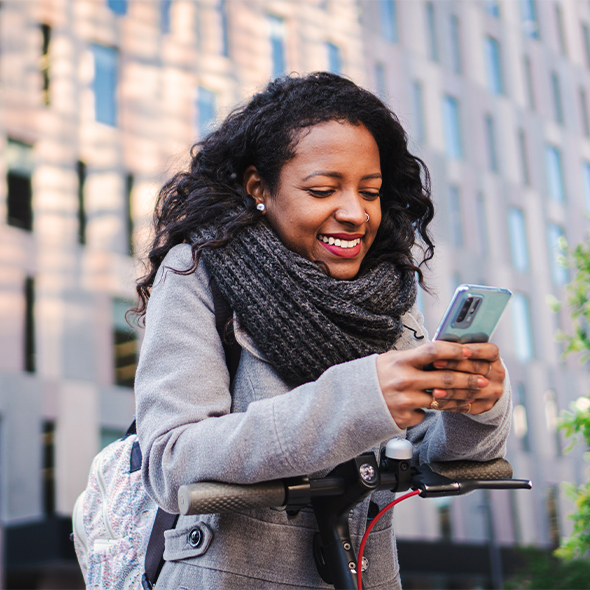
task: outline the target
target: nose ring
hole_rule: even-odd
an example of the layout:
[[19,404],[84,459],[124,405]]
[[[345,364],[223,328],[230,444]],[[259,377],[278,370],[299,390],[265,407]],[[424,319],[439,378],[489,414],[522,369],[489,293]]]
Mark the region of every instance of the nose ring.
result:
[[366,218],[365,223],[367,223],[368,222],[370,218],[368,213],[364,213],[366,214]]

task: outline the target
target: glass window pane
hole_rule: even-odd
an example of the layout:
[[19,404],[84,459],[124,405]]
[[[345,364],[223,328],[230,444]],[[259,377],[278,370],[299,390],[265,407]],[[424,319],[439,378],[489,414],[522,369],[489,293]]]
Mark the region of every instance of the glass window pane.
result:
[[524,56],[524,68],[525,80],[527,95],[528,105],[531,110],[535,110],[536,103],[535,98],[533,78],[532,71],[532,66],[531,61],[529,56]]
[[521,128],[518,133],[518,138],[520,157],[520,161],[523,181],[526,186],[530,185],[530,176],[528,158],[528,154],[525,131]]
[[33,201],[32,176],[34,168],[34,162],[33,147],[20,141],[8,138],[5,154],[7,171],[6,176],[7,193],[6,202],[7,224],[28,231],[33,231]]
[[108,7],[116,14],[121,15],[125,15],[127,12],[127,0],[108,0]]
[[203,137],[212,130],[216,116],[216,93],[209,89],[201,86],[198,87],[198,129],[199,137]]
[[512,261],[514,268],[520,272],[526,272],[529,268],[529,263],[528,244],[525,220],[523,211],[517,208],[511,207],[508,212],[508,223],[510,238]]
[[560,124],[564,124],[564,116],[562,102],[561,90],[559,78],[557,72],[551,72],[551,83],[553,96],[554,114],[556,121]]
[[496,94],[503,94],[503,84],[501,64],[500,47],[498,41],[491,37],[485,37],[484,46],[486,60],[486,64],[488,83],[488,87],[490,91]]
[[459,18],[455,15],[451,15],[449,24],[450,34],[450,42],[451,52],[452,68],[455,73],[460,74],[462,73],[462,65],[461,44]]
[[118,71],[118,51],[114,48],[96,44],[92,44],[92,49],[94,57],[94,75],[95,117],[96,121],[102,123],[113,126],[117,125],[117,97]]
[[527,414],[527,405],[525,389],[523,383],[516,383],[514,389],[513,429],[516,437],[520,439],[522,450],[526,452],[530,451],[530,444]]
[[328,60],[328,67],[329,71],[338,74],[342,73],[342,59],[341,52],[340,48],[336,45],[330,42],[325,45],[327,46]]
[[563,19],[563,14],[561,6],[557,3],[555,6],[555,17],[557,28],[558,37],[561,51],[563,55],[567,55],[567,44]]
[[423,87],[421,81],[415,80],[412,85],[412,93],[414,117],[415,138],[421,143],[426,143],[427,136],[425,112],[424,106]]
[[171,0],[160,0],[160,25],[162,33],[165,34],[170,32],[170,18]]
[[485,120],[485,128],[488,151],[489,165],[490,169],[494,172],[498,172],[499,167],[498,164],[498,158],[496,145],[495,125],[493,117],[490,115],[486,115]]
[[512,319],[513,335],[516,357],[520,362],[525,363],[531,360],[534,357],[529,304],[527,296],[521,293],[515,293],[510,306]]
[[586,67],[590,69],[590,28],[587,23],[582,24],[583,44],[584,52],[586,63]]
[[460,121],[459,104],[456,98],[445,96],[443,100],[443,113],[445,132],[447,154],[449,158],[456,159],[462,159],[463,155]]
[[487,220],[485,200],[483,193],[478,193],[476,200],[476,218],[478,234],[478,238],[479,250],[482,257],[486,258],[489,254],[489,239],[487,225]]
[[285,48],[285,36],[284,23],[283,19],[273,15],[269,15],[268,19],[270,30],[271,53],[272,69],[272,77],[275,78],[283,75],[286,71]]
[[528,36],[532,38],[539,39],[539,26],[535,0],[520,0],[521,14],[523,32]]
[[434,6],[432,2],[427,2],[426,7],[427,33],[429,45],[429,55],[430,59],[434,61],[438,61],[438,44],[436,31],[435,12]]
[[126,322],[125,315],[127,311],[133,306],[133,302],[119,299],[113,299],[113,342],[114,348],[113,353],[115,384],[127,387],[133,387],[137,363],[137,332]]
[[450,222],[451,242],[454,246],[459,247],[463,246],[463,241],[462,218],[460,196],[459,189],[456,185],[451,185],[448,190],[449,212]]
[[561,153],[559,149],[554,146],[546,146],[546,161],[548,177],[548,186],[550,198],[558,202],[565,203],[565,189]]
[[581,115],[583,131],[585,136],[590,136],[590,119],[588,109],[587,95],[586,91],[584,87],[580,87],[579,92],[579,96]]
[[380,4],[380,9],[381,31],[384,38],[391,42],[397,42],[398,40],[397,12],[395,0],[379,0]]
[[500,8],[498,0],[485,0],[485,9],[487,13],[491,15],[496,17],[500,17]]
[[553,281],[556,286],[563,286],[568,282],[569,278],[567,269],[559,261],[559,257],[564,255],[564,253],[560,246],[560,239],[565,236],[563,228],[555,223],[549,223],[547,229],[549,253],[552,278]]
[[375,63],[375,85],[377,94],[382,101],[386,103],[388,99],[387,82],[386,71],[384,65],[380,62]]
[[229,37],[228,14],[227,5],[226,0],[219,0],[219,9],[221,22],[222,48],[222,55],[229,58]]

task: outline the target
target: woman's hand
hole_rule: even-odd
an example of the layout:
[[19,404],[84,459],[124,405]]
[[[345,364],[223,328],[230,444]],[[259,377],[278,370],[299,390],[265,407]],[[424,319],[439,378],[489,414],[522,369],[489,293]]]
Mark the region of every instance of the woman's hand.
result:
[[390,351],[377,357],[377,371],[380,385],[386,402],[393,418],[400,428],[406,428],[421,423],[425,417],[424,408],[430,408],[434,400],[438,401],[439,410],[466,412],[473,408],[479,414],[492,406],[501,394],[497,395],[496,387],[491,387],[491,381],[483,376],[491,367],[495,384],[503,370],[498,356],[497,364],[492,349],[486,348],[495,345],[464,345],[441,341],[434,341],[406,351]]
[[439,402],[439,409],[454,411],[461,411],[461,409],[450,407],[448,402],[452,400],[464,400],[468,408],[468,413],[476,415],[490,410],[500,398],[503,392],[503,382],[505,378],[505,370],[501,361],[498,347],[491,343],[463,345],[473,353],[467,360],[438,360],[433,362],[434,368],[464,372],[471,374],[478,374],[484,376],[489,382],[488,386],[479,390],[473,397],[469,396],[469,392],[449,389],[437,389],[433,391],[433,397]]

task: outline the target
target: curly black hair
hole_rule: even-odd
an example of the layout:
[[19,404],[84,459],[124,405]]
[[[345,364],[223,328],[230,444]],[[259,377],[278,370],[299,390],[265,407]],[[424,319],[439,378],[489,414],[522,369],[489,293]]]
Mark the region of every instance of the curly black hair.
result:
[[[222,247],[243,228],[260,222],[261,214],[256,208],[254,199],[246,194],[243,185],[244,174],[247,167],[253,164],[272,195],[277,188],[282,168],[295,154],[302,129],[328,121],[341,121],[365,126],[375,139],[379,150],[383,182],[381,192],[382,221],[374,242],[363,262],[362,269],[378,261],[387,260],[418,274],[420,284],[424,282],[420,266],[432,258],[435,249],[427,228],[435,212],[430,196],[430,177],[424,162],[408,152],[407,136],[398,119],[378,97],[347,79],[333,73],[317,72],[303,76],[292,75],[277,78],[247,103],[233,111],[218,128],[192,147],[190,169],[176,174],[160,191],[154,214],[155,236],[149,252],[148,273],[137,282],[139,302],[135,312],[140,316],[144,316],[152,285],[161,262],[173,246],[189,241],[190,234],[199,226],[207,225],[217,227],[217,239],[205,243],[193,244],[194,267],[184,272],[193,272],[198,262],[200,251],[205,247]],[[423,259],[416,266],[412,252],[418,233],[422,243]]]

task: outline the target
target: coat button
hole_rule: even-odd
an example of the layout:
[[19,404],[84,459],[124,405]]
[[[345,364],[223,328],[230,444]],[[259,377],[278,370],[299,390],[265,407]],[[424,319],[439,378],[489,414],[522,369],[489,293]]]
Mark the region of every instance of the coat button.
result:
[[194,548],[198,548],[201,544],[203,539],[203,535],[201,529],[198,527],[196,527],[190,531],[188,535],[188,542],[190,546]]

